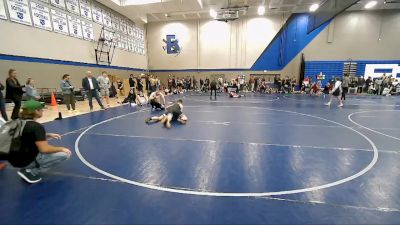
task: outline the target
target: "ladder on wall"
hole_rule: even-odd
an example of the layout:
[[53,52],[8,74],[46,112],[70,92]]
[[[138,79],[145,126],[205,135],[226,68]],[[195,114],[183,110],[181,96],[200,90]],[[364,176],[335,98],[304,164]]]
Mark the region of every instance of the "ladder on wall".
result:
[[114,37],[115,31],[106,27],[103,26],[101,30],[100,34],[95,51],[96,60],[96,64],[101,65],[106,65],[110,66],[114,55],[116,44],[116,40],[114,40]]

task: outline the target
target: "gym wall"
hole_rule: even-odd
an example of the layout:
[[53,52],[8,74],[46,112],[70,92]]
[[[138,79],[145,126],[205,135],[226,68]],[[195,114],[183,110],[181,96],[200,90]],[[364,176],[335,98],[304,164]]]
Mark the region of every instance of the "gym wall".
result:
[[[343,62],[350,58],[362,62],[358,73],[364,73],[365,63],[400,63],[400,52],[394,50],[400,47],[398,39],[400,35],[400,10],[375,10],[373,11],[360,11],[344,12],[338,16],[305,46],[300,46],[293,59],[280,71],[267,70],[266,74],[280,74],[298,79],[299,74],[301,53],[305,53],[306,65],[306,75],[314,76],[320,72],[328,74],[343,75]],[[233,42],[235,34],[224,35],[223,29],[210,30],[210,35],[218,36],[216,43],[210,43],[200,35],[199,42],[196,38],[199,29],[202,33],[201,25],[207,21],[199,21],[200,29],[195,26],[198,21],[178,22],[149,24],[148,31],[153,33],[148,37],[149,45],[149,67],[157,75],[161,77],[173,74],[180,76],[188,74],[205,78],[211,74],[223,73],[232,76],[242,73],[247,74],[263,74],[263,70],[255,71],[248,70],[254,64],[259,56],[270,43],[272,38],[264,33],[262,25],[247,34],[241,35],[258,37],[260,41],[243,41]],[[178,56],[168,55],[162,49],[162,38],[164,38],[167,30],[172,34],[176,34],[183,47],[182,53]],[[179,24],[193,30],[186,37],[183,32],[175,33],[165,28],[172,24]],[[233,31],[238,24],[246,24],[252,19],[244,18],[233,22],[230,22]],[[278,26],[277,30],[266,28],[276,34],[283,24],[278,18],[272,19],[268,17],[270,21],[275,21],[274,27]],[[330,71],[332,63],[340,63],[334,71]],[[240,29],[245,33],[246,25],[240,25]],[[221,22],[221,27],[230,25]],[[224,40],[217,41],[222,36]],[[221,71],[222,67],[228,70]],[[266,38],[261,42],[261,37]],[[186,43],[191,43],[188,48]],[[297,25],[295,29],[300,29]],[[181,70],[178,68],[191,70]],[[294,40],[286,40],[289,42]]]
[[[82,78],[87,70],[91,70],[96,73],[104,70],[117,75],[125,77],[130,73],[139,73],[138,71],[147,69],[147,55],[140,55],[118,49],[115,49],[114,57],[112,63],[113,69],[93,67],[96,63],[95,50],[98,42],[92,42],[28,26],[23,25],[6,20],[0,20],[0,54],[7,56],[21,56],[21,59],[16,60],[10,60],[6,57],[0,57],[0,80],[3,84],[7,76],[8,68],[18,69],[21,83],[28,77],[34,78],[37,82],[37,87],[49,88],[58,87],[58,82],[63,74],[68,73],[77,78]],[[102,26],[92,21],[94,30],[94,39],[98,40]],[[47,63],[48,59],[56,60],[61,64]],[[43,59],[38,61],[36,58]],[[135,24],[140,27],[141,25]]]
[[[148,52],[149,56],[149,70],[170,70],[193,69],[215,69],[250,68],[277,33],[288,17],[284,17],[276,15],[267,17],[242,18],[237,20],[226,23],[213,20],[193,20],[166,22],[149,23],[147,27]],[[179,55],[167,54],[163,47],[166,44],[162,41],[169,34],[176,35],[182,50]]]

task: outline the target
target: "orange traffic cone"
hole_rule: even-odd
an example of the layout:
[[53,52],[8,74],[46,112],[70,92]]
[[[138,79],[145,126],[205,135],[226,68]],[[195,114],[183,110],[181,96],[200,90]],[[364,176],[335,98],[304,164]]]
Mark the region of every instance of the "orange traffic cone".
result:
[[51,98],[51,106],[57,106],[57,102],[54,94],[52,91]]

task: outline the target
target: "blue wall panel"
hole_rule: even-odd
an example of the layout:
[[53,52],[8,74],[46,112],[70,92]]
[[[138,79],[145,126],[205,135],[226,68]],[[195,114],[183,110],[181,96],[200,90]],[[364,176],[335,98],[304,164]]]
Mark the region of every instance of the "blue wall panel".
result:
[[[305,61],[305,77],[311,77],[315,80],[317,75],[321,72],[325,75],[325,80],[322,82],[325,83],[333,77],[338,77],[336,76],[343,77],[343,64],[347,61]],[[400,60],[356,60],[352,62],[357,62],[357,69],[356,76],[363,76],[365,72],[365,68],[367,64],[400,64]],[[384,72],[391,73],[391,69],[390,71],[381,71]],[[392,75],[399,77],[400,74]],[[380,71],[375,71],[378,72]]]
[[307,33],[308,20],[309,18],[308,14],[293,14],[268,46],[254,64],[251,68],[251,70],[270,70],[277,71],[281,70],[295,57],[327,26],[330,21],[326,22],[320,27],[308,34]]

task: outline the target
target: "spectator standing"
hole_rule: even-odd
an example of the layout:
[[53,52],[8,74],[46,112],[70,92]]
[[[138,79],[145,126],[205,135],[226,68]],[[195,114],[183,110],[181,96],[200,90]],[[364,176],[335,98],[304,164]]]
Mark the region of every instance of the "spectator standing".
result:
[[75,107],[75,103],[74,86],[71,85],[70,80],[70,75],[68,74],[64,74],[60,83],[60,87],[62,91],[63,97],[63,101],[66,106],[68,111],[72,112],[77,112],[76,108]]
[[357,93],[358,93],[362,94],[365,83],[365,80],[363,76],[361,76],[358,78],[357,85],[358,89],[357,87]]
[[342,93],[341,100],[346,100],[346,96],[344,96],[348,93],[350,81],[349,76],[348,74],[345,74],[343,78],[342,87]]
[[365,82],[365,89],[368,94],[368,92],[369,90],[372,82],[372,78],[370,77],[369,76]]
[[12,113],[11,119],[15,119],[19,118],[19,114],[21,106],[21,102],[23,94],[23,90],[24,86],[21,86],[17,78],[17,71],[14,69],[10,69],[8,73],[8,77],[6,81],[6,99],[10,100],[14,103],[14,107]]
[[129,83],[130,89],[134,89],[135,87],[135,79],[133,74],[130,74]]
[[90,111],[94,110],[93,109],[92,98],[94,97],[98,103],[100,105],[101,109],[105,109],[105,108],[102,103],[98,93],[99,87],[97,80],[94,78],[93,78],[91,70],[86,72],[86,76],[82,81],[82,86],[84,89],[86,91],[89,102]]
[[101,97],[102,95],[103,99],[105,99],[107,106],[110,107],[110,98],[109,100],[110,93],[111,83],[109,78],[107,72],[103,71],[102,73],[97,79],[99,85]]
[[0,84],[0,110],[2,117],[5,121],[8,121],[8,117],[6,111],[5,100],[2,92],[5,88],[5,87],[1,82]]

